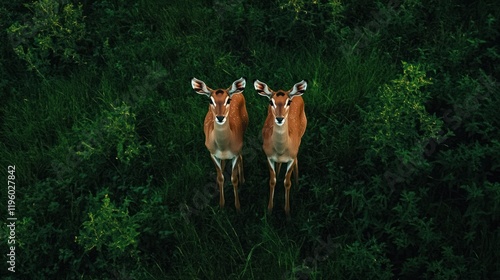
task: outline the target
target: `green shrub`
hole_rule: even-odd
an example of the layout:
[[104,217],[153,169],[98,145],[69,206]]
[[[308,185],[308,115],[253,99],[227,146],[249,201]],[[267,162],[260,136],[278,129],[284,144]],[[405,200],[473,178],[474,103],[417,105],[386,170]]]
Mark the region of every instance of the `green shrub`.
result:
[[139,225],[135,222],[133,218],[129,216],[127,209],[128,205],[124,204],[120,208],[111,203],[108,194],[105,194],[99,209],[95,210],[91,209],[88,215],[88,220],[82,223],[82,228],[79,235],[74,240],[83,247],[86,251],[95,250],[109,253],[108,258],[113,260],[120,256],[125,252],[132,256],[136,254],[138,231]]
[[39,0],[25,6],[31,13],[31,19],[23,22],[15,22],[9,27],[7,31],[14,45],[14,50],[18,57],[26,63],[29,70],[34,71],[39,75],[43,77],[52,71],[64,69],[71,65],[85,63],[81,55],[81,43],[84,39],[86,35],[85,24],[83,20],[82,5],[65,4],[59,0]]
[[384,245],[373,239],[365,243],[364,244],[358,241],[351,244],[347,244],[345,248],[343,249],[340,264],[341,270],[343,273],[343,279],[358,279],[362,278],[369,279],[393,279],[392,266],[390,261],[384,254],[385,250]]
[[[101,278],[105,279],[113,276],[121,278],[126,277],[145,277],[143,276],[138,276],[139,272],[136,267],[140,265],[140,257],[138,247],[138,240],[140,233],[139,217],[129,215],[128,209],[130,201],[126,201],[118,207],[112,201],[104,188],[102,192],[89,200],[90,206],[87,220],[83,221],[78,235],[74,235],[74,241],[84,249],[84,257],[94,260],[90,262],[84,261],[80,264],[83,271],[96,275],[99,274]],[[102,196],[102,202],[100,202]]]
[[80,149],[76,152],[83,160],[88,161],[99,159],[104,159],[112,161],[116,159],[120,163],[128,165],[136,158],[152,147],[151,145],[141,143],[135,129],[135,124],[136,118],[135,114],[130,112],[130,106],[123,104],[104,112],[96,121],[87,123],[76,129],[82,139],[78,146]]
[[20,268],[15,272],[23,277],[50,278],[63,271],[69,274],[75,274],[81,264],[81,252],[73,247],[74,237],[78,230],[75,226],[81,218],[81,208],[85,199],[76,195],[78,192],[75,187],[67,184],[69,182],[48,179],[19,189],[16,199],[16,210],[23,215],[16,222],[16,267]]
[[[376,94],[368,96],[368,106],[360,109],[363,120],[362,134],[363,140],[367,147],[365,164],[372,165],[380,162],[385,166],[390,166],[395,169],[399,166],[391,166],[395,160],[397,165],[409,165],[412,172],[429,166],[423,156],[423,149],[431,139],[441,139],[443,121],[427,112],[425,105],[430,97],[430,93],[425,90],[425,86],[430,85],[431,81],[419,65],[403,62],[403,75],[380,88]],[[407,175],[411,176],[412,174],[397,174],[399,180]]]

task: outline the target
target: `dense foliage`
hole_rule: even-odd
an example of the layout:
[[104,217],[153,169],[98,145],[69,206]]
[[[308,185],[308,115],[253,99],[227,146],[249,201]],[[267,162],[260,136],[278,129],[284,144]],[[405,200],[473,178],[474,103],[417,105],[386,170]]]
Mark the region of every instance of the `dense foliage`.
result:
[[[407,279],[500,279],[500,89],[500,5],[497,0],[471,1],[401,0],[358,1],[348,0],[230,0],[165,1],[85,0],[24,0],[5,2],[0,9],[0,131],[0,157],[4,183],[8,178],[7,166],[16,165],[16,273],[7,270],[9,228],[4,225],[1,236],[2,267],[0,274],[14,279]],[[227,87],[240,76],[248,77],[245,94],[250,120],[243,150],[246,182],[240,189],[242,213],[235,213],[230,182],[226,181],[226,209],[219,209],[214,167],[204,146],[202,126],[208,100],[193,91],[188,80],[195,75],[212,87]],[[299,186],[292,185],[290,222],[285,221],[282,173],[278,181],[273,214],[267,215],[268,174],[260,131],[267,112],[267,102],[257,95],[250,81],[258,78],[275,89],[287,89],[304,78],[310,83],[304,96],[308,125],[299,154],[300,170]],[[7,209],[7,187],[1,190],[1,214]]]

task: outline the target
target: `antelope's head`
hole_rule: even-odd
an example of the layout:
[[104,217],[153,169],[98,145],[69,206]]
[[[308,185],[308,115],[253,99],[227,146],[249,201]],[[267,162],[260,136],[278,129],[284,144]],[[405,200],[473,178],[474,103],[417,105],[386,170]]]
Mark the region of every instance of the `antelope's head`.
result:
[[269,88],[265,83],[255,80],[254,82],[254,86],[259,95],[264,96],[269,98],[269,102],[273,116],[275,117],[275,122],[278,126],[282,126],[285,122],[288,116],[289,110],[293,97],[302,95],[305,91],[307,87],[307,82],[304,80],[294,85],[293,88],[287,91],[281,90],[274,91]]
[[226,122],[230,107],[231,97],[235,94],[242,93],[246,85],[246,81],[243,77],[233,82],[230,88],[224,89],[211,89],[202,81],[193,77],[191,80],[191,84],[194,90],[199,94],[206,95],[209,99],[210,104],[209,109],[214,116],[215,122],[220,125],[224,124]]

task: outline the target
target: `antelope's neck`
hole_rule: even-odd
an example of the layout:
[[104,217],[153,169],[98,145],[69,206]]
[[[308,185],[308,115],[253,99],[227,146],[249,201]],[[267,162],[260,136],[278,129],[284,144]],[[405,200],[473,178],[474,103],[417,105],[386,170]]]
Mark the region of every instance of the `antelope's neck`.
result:
[[228,148],[230,143],[231,133],[232,133],[230,129],[229,120],[228,121],[227,119],[225,123],[221,125],[216,123],[215,121],[214,126],[213,134],[214,140],[219,150],[224,150]]
[[288,120],[285,120],[285,122],[282,126],[278,126],[275,122],[274,124],[272,138],[272,142],[273,140],[275,150],[280,154],[283,154],[287,148],[288,148],[290,139],[289,135],[288,124]]

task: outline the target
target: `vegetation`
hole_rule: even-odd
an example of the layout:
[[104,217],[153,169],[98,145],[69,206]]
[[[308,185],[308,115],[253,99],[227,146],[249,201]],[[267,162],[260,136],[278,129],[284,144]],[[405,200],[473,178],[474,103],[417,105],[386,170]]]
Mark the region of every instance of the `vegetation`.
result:
[[[500,279],[500,123],[497,110],[500,106],[500,6],[495,0],[473,1],[397,0],[360,1],[346,0],[230,0],[161,1],[89,0],[24,0],[5,2],[0,9],[0,140],[0,158],[5,183],[9,165],[15,165],[16,273],[7,270],[9,227],[1,230],[2,275],[10,279],[406,279]],[[246,182],[240,189],[242,213],[235,212],[230,187],[226,187],[226,209],[219,209],[215,169],[204,146],[203,121],[208,102],[192,91],[189,81],[194,75],[213,87],[227,87],[240,76],[249,77],[245,94],[250,121],[243,149]],[[267,112],[267,103],[257,95],[250,82],[258,77],[274,88],[288,89],[304,78],[310,82],[304,97],[308,124],[299,155],[300,169],[299,186],[291,185],[291,222],[285,220],[283,181],[278,180],[273,214],[267,215],[268,175],[260,131]],[[7,188],[2,190],[0,207],[7,210]]]

